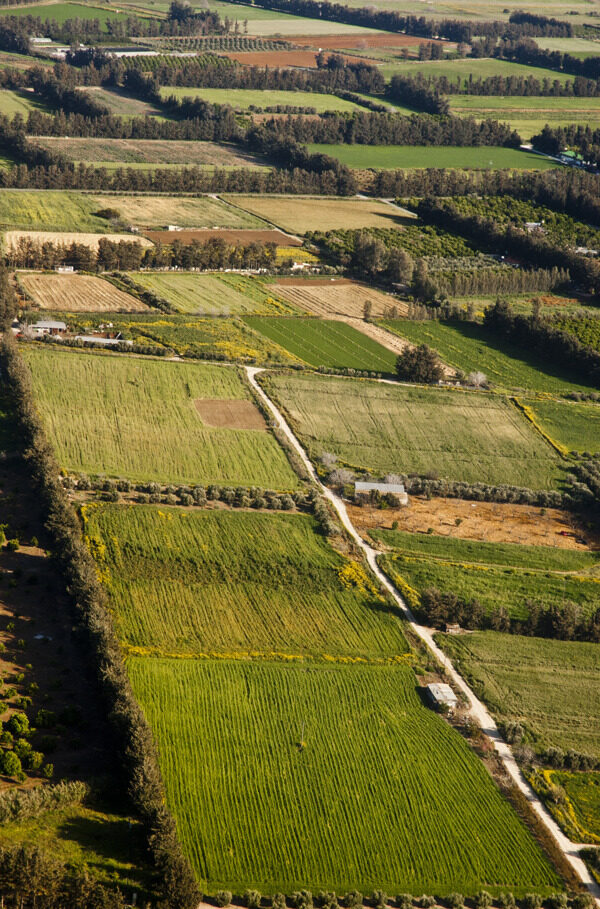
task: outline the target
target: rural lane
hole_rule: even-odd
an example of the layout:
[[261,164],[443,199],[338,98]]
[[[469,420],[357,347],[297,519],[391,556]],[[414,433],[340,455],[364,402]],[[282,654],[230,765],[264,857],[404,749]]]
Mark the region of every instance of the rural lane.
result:
[[377,551],[367,544],[358,533],[351,521],[343,500],[321,482],[312,463],[281,412],[257,382],[255,375],[266,370],[256,367],[246,367],[249,382],[260,399],[268,409],[305,467],[308,473],[324,495],[332,504],[345,528],[365,554],[370,567],[382,585],[391,595],[415,633],[438,659],[453,683],[467,698],[472,716],[491,740],[501,760],[506,772],[526,798],[533,809],[555,841],[571,866],[600,906],[600,887],[593,879],[587,867],[578,854],[585,845],[574,843],[567,838],[523,776],[509,746],[503,739],[495,722],[485,706],[476,696],[447,656],[435,643],[433,630],[419,624],[397,590],[377,563]]

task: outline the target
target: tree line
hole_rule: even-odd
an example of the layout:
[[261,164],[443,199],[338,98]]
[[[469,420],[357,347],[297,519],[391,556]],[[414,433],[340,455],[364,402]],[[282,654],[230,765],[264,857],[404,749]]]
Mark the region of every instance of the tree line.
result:
[[450,110],[448,101],[443,96],[435,84],[428,84],[425,80],[403,75],[395,74],[386,89],[386,96],[392,100],[411,106],[423,112],[431,114],[448,115]]
[[600,79],[600,59],[597,55],[581,58],[565,52],[548,50],[540,48],[535,41],[526,38],[515,41],[502,41],[493,51],[495,56],[522,64],[545,68],[594,80]]
[[[545,78],[541,80],[531,76],[514,75],[506,76],[498,75],[485,77],[475,76],[472,72],[466,76],[459,75],[453,78],[418,73],[414,76],[394,76],[391,81],[390,89],[396,79],[400,78],[411,84],[414,91],[428,91],[434,95],[461,94],[483,96],[511,96],[526,97],[530,96],[565,97],[595,97],[600,95],[600,81],[578,76],[573,80],[562,81]],[[442,113],[447,111],[431,109],[431,113]]]
[[[153,860],[165,909],[196,909],[200,896],[192,871],[181,850],[173,818],[167,808],[156,748],[151,731],[133,694],[110,613],[106,604],[106,595],[98,579],[95,564],[83,539],[79,520],[59,480],[60,471],[36,408],[31,375],[19,354],[12,332],[4,332],[0,353],[4,384],[15,415],[27,474],[45,516],[53,556],[64,580],[65,590],[82,634],[82,645],[89,648],[90,660],[96,668],[99,687],[105,702],[130,800],[142,822],[147,836],[149,853]],[[49,905],[78,905],[68,901]],[[2,880],[12,879],[8,873]]]

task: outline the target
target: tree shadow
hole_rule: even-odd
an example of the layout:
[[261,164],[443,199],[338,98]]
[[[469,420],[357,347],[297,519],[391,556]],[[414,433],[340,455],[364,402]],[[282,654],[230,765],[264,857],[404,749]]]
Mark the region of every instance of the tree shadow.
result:
[[141,825],[126,818],[103,818],[83,815],[70,817],[56,828],[56,838],[67,843],[73,843],[81,848],[86,865],[97,874],[103,882],[118,881],[125,878],[134,886],[146,891],[151,889],[152,883],[150,873],[143,870],[145,863],[143,837]]

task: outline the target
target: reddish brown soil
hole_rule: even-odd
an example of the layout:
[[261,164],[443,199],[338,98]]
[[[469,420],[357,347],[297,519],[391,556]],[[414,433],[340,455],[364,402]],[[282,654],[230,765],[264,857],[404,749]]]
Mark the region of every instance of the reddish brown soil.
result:
[[[370,506],[348,506],[351,519],[359,531],[365,535],[368,530],[376,527],[390,529],[394,521],[398,521],[398,530],[425,534],[430,527],[435,534],[463,539],[491,542],[528,544],[580,550],[600,549],[600,538],[586,529],[578,518],[570,513],[551,508],[543,509],[533,506],[474,502],[456,499],[436,498],[428,499],[418,496],[410,496],[410,505],[406,508],[380,510]],[[456,520],[461,521],[457,527]]]
[[[317,53],[312,51],[302,50],[286,51],[246,52],[234,52],[225,54],[231,59],[246,65],[277,67],[282,68],[290,67],[313,68],[317,67],[316,59]],[[374,65],[379,65],[380,61],[352,56],[342,55],[347,62],[352,63],[362,62]],[[318,39],[314,38],[313,45]]]
[[425,43],[448,44],[449,43],[434,39],[426,39],[402,34],[384,33],[373,34],[367,33],[363,34],[352,34],[313,36],[294,36],[292,40],[296,45],[320,48],[324,50],[334,50],[338,48],[350,49],[354,48],[361,49],[372,47],[376,48],[418,46]]
[[266,431],[266,425],[264,417],[252,401],[246,400],[196,399],[194,403],[203,422],[212,427],[221,428]]
[[176,240],[188,244],[194,241],[204,243],[211,239],[218,238],[222,239],[229,244],[246,245],[254,242],[263,243],[274,243],[278,246],[285,247],[302,247],[302,241],[287,235],[280,230],[246,230],[196,229],[194,230],[168,231],[146,231],[144,235],[154,243],[160,242],[164,245],[170,245]]

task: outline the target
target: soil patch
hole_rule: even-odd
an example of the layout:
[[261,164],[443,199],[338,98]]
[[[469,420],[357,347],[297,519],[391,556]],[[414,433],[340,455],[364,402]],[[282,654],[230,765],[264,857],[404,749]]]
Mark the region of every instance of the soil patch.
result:
[[434,534],[456,538],[486,542],[513,543],[556,547],[574,550],[600,549],[600,535],[589,532],[580,518],[568,512],[550,508],[543,509],[533,506],[470,501],[437,497],[429,500],[420,496],[410,496],[410,507],[383,510],[370,506],[347,506],[351,520],[364,537],[371,528],[391,529],[393,521],[398,521],[398,530],[425,534],[431,527]]
[[195,399],[195,406],[203,422],[214,428],[226,428],[233,429],[265,431],[267,427],[263,415],[252,401],[246,400],[202,399]]
[[187,244],[194,242],[204,243],[215,238],[220,238],[228,244],[241,245],[247,245],[251,243],[274,243],[280,247],[302,247],[302,241],[277,230],[244,230],[198,229],[196,230],[166,231],[146,231],[144,236],[154,243],[160,243],[164,245],[171,245],[175,240]]

